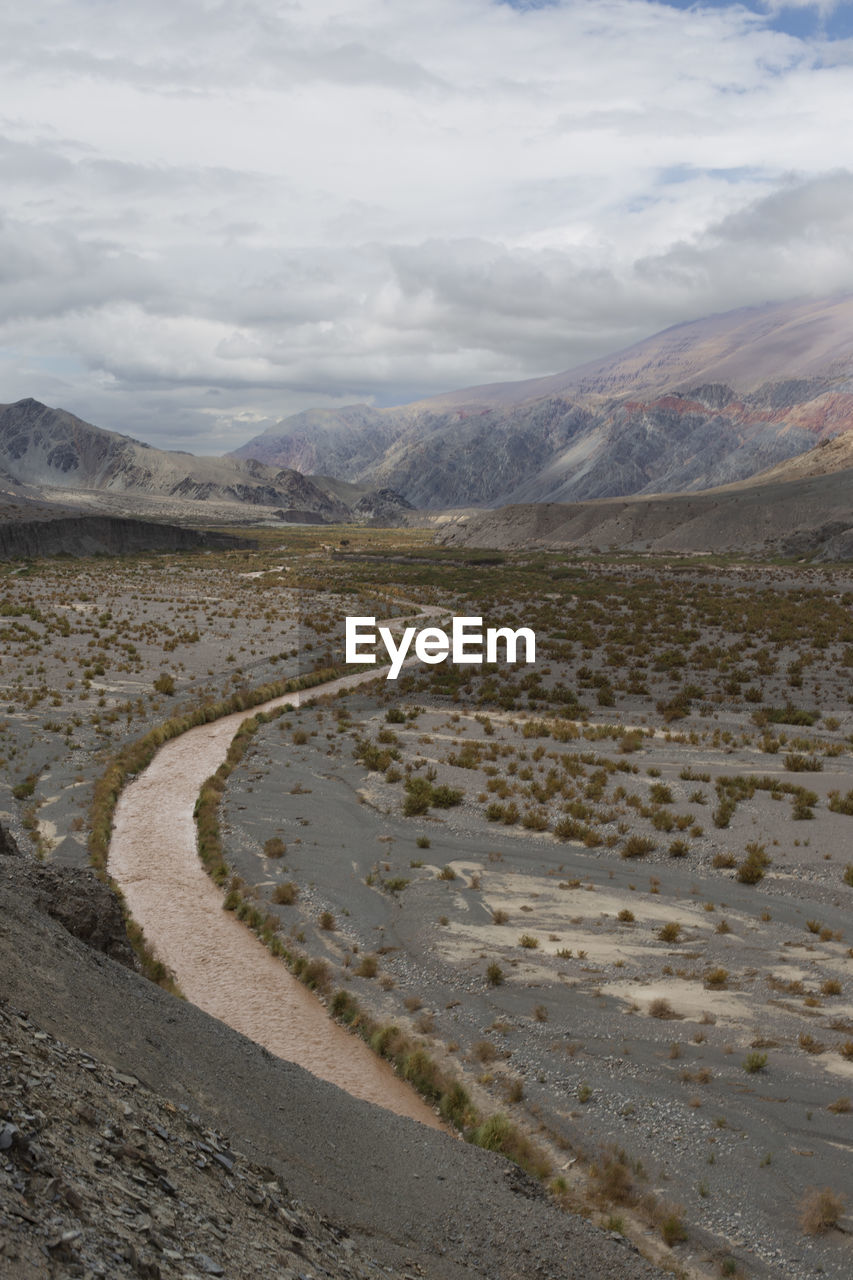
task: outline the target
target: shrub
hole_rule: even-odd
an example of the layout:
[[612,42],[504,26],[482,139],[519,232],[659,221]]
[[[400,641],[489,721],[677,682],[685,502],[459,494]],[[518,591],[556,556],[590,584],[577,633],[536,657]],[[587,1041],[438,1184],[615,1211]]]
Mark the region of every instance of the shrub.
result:
[[392,877],[382,881],[382,887],[388,892],[392,894],[397,894],[403,891],[410,883],[408,879],[403,877]]
[[538,808],[525,810],[522,819],[522,826],[526,829],[537,831],[545,831],[548,827],[548,817],[544,810]]
[[604,1204],[628,1204],[634,1199],[634,1186],[632,1173],[622,1154],[609,1154],[598,1161],[591,1167],[591,1174],[594,1181],[596,1195]]
[[269,858],[276,859],[283,857],[287,849],[286,843],[278,836],[269,838],[265,841],[263,846],[265,855]]
[[529,949],[536,949],[539,945],[539,939],[533,935],[525,933],[519,939],[519,944],[522,948]]
[[843,798],[837,790],[829,791],[828,805],[829,809],[833,812],[844,814],[849,816],[853,816],[853,790],[847,792]]
[[748,1054],[742,1065],[744,1070],[750,1074],[755,1074],[765,1069],[768,1059],[768,1054],[755,1051]]
[[799,1221],[803,1234],[816,1235],[836,1226],[844,1208],[844,1198],[827,1186],[822,1189],[814,1188],[806,1192],[800,1203]]
[[486,976],[488,981],[491,986],[498,986],[502,984],[504,979],[504,974],[499,964],[495,962],[490,962],[486,970]]
[[499,1152],[518,1164],[528,1172],[539,1178],[546,1177],[550,1170],[549,1162],[528,1138],[524,1135],[503,1115],[498,1114],[490,1117],[472,1132],[470,1139],[473,1143],[487,1150]]
[[669,1020],[678,1019],[682,1016],[677,1013],[666,998],[657,998],[651,1001],[648,1011],[649,1016],[662,1020]]
[[432,795],[432,786],[425,778],[409,777],[404,784],[406,793],[403,807],[403,811],[406,816],[415,816],[427,812],[430,806]]
[[439,1110],[442,1117],[459,1129],[465,1128],[472,1122],[473,1110],[470,1097],[462,1084],[455,1081],[445,1092],[441,1098]]
[[681,932],[681,925],[676,922],[668,922],[662,926],[658,932],[657,937],[664,942],[673,943],[679,940]]
[[669,804],[673,803],[673,795],[669,786],[663,783],[655,782],[650,789],[650,798],[653,803],[658,804]]
[[417,837],[416,844],[419,849],[426,849],[430,847],[430,839],[426,836],[422,835]]
[[705,976],[704,985],[710,989],[722,989],[726,986],[729,974],[725,968],[721,967],[716,967],[708,972]]
[[634,914],[629,908],[623,908],[618,912],[617,919],[623,923],[632,923],[636,920]]
[[437,1065],[423,1049],[415,1049],[403,1059],[402,1070],[403,1075],[422,1095],[435,1101],[441,1097],[442,1089]]
[[518,1103],[522,1101],[524,1097],[524,1083],[522,1079],[516,1076],[506,1080],[504,1087],[504,1096],[507,1102],[512,1103]]
[[170,696],[174,694],[175,686],[175,681],[173,676],[165,672],[160,674],[153,683],[154,689],[158,692],[165,695]]
[[363,956],[357,969],[355,970],[356,976],[367,978],[374,978],[378,971],[378,959],[376,955],[372,954],[368,954]]
[[771,860],[765,849],[765,845],[754,841],[746,845],[747,856],[737,868],[737,880],[741,883],[751,885],[757,883],[763,878],[766,867],[770,865]]
[[768,708],[763,712],[768,722],[787,724],[806,727],[814,725],[819,718],[819,712],[813,712],[794,707],[789,703],[783,708]]
[[335,917],[331,911],[326,910],[321,913],[319,920],[320,928],[326,931],[334,931],[336,927]]
[[671,813],[665,809],[658,809],[653,812],[651,816],[651,822],[655,829],[664,832],[669,832],[675,827],[675,819]]
[[38,775],[34,773],[29,775],[21,782],[15,785],[12,789],[12,793],[15,799],[21,800],[29,798],[33,795],[38,779]]
[[681,1210],[674,1208],[663,1209],[659,1222],[659,1227],[662,1238],[668,1247],[687,1240],[688,1237]]
[[318,958],[308,960],[300,974],[301,981],[310,988],[324,992],[328,991],[331,984],[331,974],[327,961]]
[[472,1055],[476,1060],[482,1064],[487,1064],[492,1062],[498,1057],[498,1050],[492,1042],[485,1040],[479,1040],[472,1045]]
[[784,758],[784,764],[786,769],[790,771],[805,771],[814,772],[821,771],[823,767],[821,759],[814,755],[807,756],[801,753],[787,753]]
[[273,891],[272,900],[276,905],[292,905],[296,900],[298,896],[298,886],[294,883],[290,881],[277,885]]
[[452,867],[447,863],[437,874],[437,878],[444,881],[452,881],[456,879],[456,873]]
[[432,787],[432,793],[431,802],[436,807],[443,808],[447,808],[455,806],[461,803],[464,797],[463,790],[452,788],[446,785],[441,785],[437,787]]
[[357,1018],[359,1014],[358,1005],[351,993],[339,989],[335,994],[331,1002],[330,1008],[333,1016],[348,1024],[352,1024]]
[[650,838],[641,836],[635,834],[629,837],[623,844],[621,851],[621,856],[626,859],[641,856],[654,851],[657,846],[654,840]]

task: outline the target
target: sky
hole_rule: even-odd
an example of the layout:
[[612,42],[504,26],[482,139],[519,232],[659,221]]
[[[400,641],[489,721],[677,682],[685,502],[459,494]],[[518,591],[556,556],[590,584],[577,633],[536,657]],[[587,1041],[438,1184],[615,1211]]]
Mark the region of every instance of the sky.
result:
[[0,8],[0,403],[30,396],[158,446],[219,455],[300,409],[353,403],[396,404],[467,385],[542,376],[614,351],[673,324],[733,308],[853,289],[853,3],[761,0],[268,0],[30,0]]

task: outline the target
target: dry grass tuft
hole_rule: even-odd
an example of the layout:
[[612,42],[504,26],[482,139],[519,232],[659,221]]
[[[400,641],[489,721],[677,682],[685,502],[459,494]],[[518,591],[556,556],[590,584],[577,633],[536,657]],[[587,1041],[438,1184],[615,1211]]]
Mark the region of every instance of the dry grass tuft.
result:
[[799,1217],[801,1229],[805,1235],[817,1235],[837,1226],[844,1208],[844,1198],[829,1187],[820,1189],[814,1188],[807,1191],[800,1202]]

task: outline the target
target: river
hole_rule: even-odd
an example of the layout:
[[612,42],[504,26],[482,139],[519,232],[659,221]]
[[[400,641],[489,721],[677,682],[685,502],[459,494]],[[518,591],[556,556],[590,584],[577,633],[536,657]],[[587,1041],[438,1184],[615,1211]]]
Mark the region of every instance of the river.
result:
[[247,716],[289,703],[293,705],[374,679],[379,673],[372,671],[346,676],[312,689],[279,697],[248,712],[239,712],[190,730],[165,744],[143,772],[124,789],[117,804],[107,866],[154,953],[170,970],[188,1000],[271,1051],[356,1096],[433,1127],[444,1127],[422,1099],[359,1039],[332,1020],[319,1002],[223,904],[223,894],[207,875],[197,854],[194,806],[202,784],[220,765],[236,732]]

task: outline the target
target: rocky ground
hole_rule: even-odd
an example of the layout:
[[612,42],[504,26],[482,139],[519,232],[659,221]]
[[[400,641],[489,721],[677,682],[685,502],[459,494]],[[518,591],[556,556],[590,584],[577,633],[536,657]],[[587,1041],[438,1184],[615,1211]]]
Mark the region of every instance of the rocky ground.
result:
[[[80,1277],[230,1277],[416,1277],[599,1277],[603,1280],[651,1280],[657,1273],[628,1244],[552,1207],[538,1187],[507,1162],[350,1097],[271,1055],[193,1007],[160,991],[134,972],[76,937],[43,910],[26,860],[8,851],[0,860],[0,1170],[0,1271],[11,1280]],[[65,922],[85,930],[85,910]]]
[[[687,677],[672,674],[679,649],[668,649],[664,624],[641,677],[629,673],[636,642],[611,663],[604,624],[572,658],[556,658],[557,642],[539,667],[542,678],[504,682],[491,676],[439,692],[436,679],[415,676],[404,691],[383,682],[344,701],[297,712],[261,728],[239,769],[230,777],[223,812],[227,855],[238,876],[275,912],[291,942],[330,965],[330,987],[345,986],[383,1022],[396,1022],[450,1064],[486,1107],[503,1110],[554,1144],[555,1167],[573,1182],[578,1169],[619,1156],[630,1189],[613,1213],[650,1193],[679,1205],[688,1224],[713,1254],[745,1273],[805,1277],[816,1268],[841,1278],[849,1273],[851,1223],[843,1210],[836,1229],[806,1235],[800,1225],[803,1201],[819,1187],[831,1187],[843,1202],[853,1141],[853,1007],[849,914],[852,868],[849,811],[841,801],[853,789],[845,652],[799,640],[778,611],[766,624],[787,635],[765,650],[759,622],[738,644],[726,629],[744,625],[735,610],[744,598],[732,573],[727,606],[715,626],[686,632],[680,613],[673,632],[690,636],[685,651]],[[806,609],[820,581],[793,569],[756,576],[753,602],[768,584]],[[700,662],[720,654],[723,668],[679,706],[677,690],[691,677],[689,644]],[[405,810],[428,784],[458,797]],[[811,708],[801,725],[773,721],[773,707]],[[564,638],[586,612],[581,602],[561,615]],[[756,878],[740,870],[754,848],[762,867]],[[582,718],[574,719],[567,688],[587,704]],[[836,579],[825,603],[847,598]],[[847,643],[849,624],[839,611],[840,634]],[[289,886],[290,901],[275,900],[279,886]],[[728,813],[721,796],[738,796]]]
[[[93,785],[113,752],[187,706],[225,698],[233,691],[295,676],[324,655],[322,636],[304,625],[292,546],[284,552],[277,536],[258,531],[266,551],[194,552],[171,555],[146,554],[74,560],[63,558],[0,562],[0,814],[21,844],[65,865],[86,865],[87,819]],[[328,608],[344,607],[330,596]],[[299,533],[291,531],[290,538],[298,545]],[[323,625],[323,610],[313,619]]]
[[[473,562],[364,538],[368,556],[338,555],[296,530],[252,553],[106,561],[2,566],[3,787],[0,803],[23,847],[42,852],[44,868],[5,865],[0,902],[0,992],[32,1025],[9,1021],[16,1034],[57,1036],[70,1067],[56,1073],[60,1129],[68,1110],[61,1088],[79,1050],[162,1098],[159,1127],[189,1142],[182,1104],[249,1162],[274,1170],[296,1198],[347,1228],[369,1261],[432,1274],[632,1276],[629,1246],[599,1254],[601,1235],[541,1203],[524,1180],[507,1199],[506,1168],[460,1144],[436,1148],[263,1053],[66,934],[86,913],[86,883],[61,879],[62,867],[85,865],[89,790],[111,754],[177,707],[294,673],[336,651],[343,612],[387,615],[398,596],[535,625],[541,646],[536,670],[458,678],[443,668],[268,725],[230,783],[224,808],[234,869],[265,898],[282,880],[296,884],[296,902],[276,908],[290,941],[326,957],[336,977],[385,1018],[398,1019],[459,1069],[492,1111],[499,1107],[554,1142],[555,1167],[580,1202],[592,1163],[629,1172],[627,1200],[592,1196],[601,1221],[620,1232],[648,1192],[678,1208],[691,1237],[674,1248],[675,1265],[734,1275],[849,1274],[849,1218],[815,1236],[801,1233],[802,1198],[821,1186],[844,1195],[851,1137],[849,894],[849,809],[831,810],[832,790],[844,801],[850,782],[851,578],[812,570],[566,563],[540,555],[514,567],[500,557]],[[774,787],[739,797],[726,826],[715,825],[721,778],[772,775]],[[402,813],[412,776],[464,793],[458,804]],[[771,862],[754,885],[736,877],[750,843],[763,844]],[[656,845],[634,858],[621,855],[632,834]],[[798,817],[786,785],[815,794]],[[171,1148],[152,1138],[147,1155],[159,1168]],[[376,977],[357,976],[363,954],[376,956]],[[3,1124],[23,1125],[2,1090]],[[793,724],[772,718],[792,706],[808,718]],[[189,1233],[187,1249],[225,1263]],[[277,859],[263,847],[274,836],[287,846]],[[60,923],[58,902],[79,901]]]

